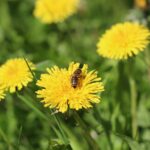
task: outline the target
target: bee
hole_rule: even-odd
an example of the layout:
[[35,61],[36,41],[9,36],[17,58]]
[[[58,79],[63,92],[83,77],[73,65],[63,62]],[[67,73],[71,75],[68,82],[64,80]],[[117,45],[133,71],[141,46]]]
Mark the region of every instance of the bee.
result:
[[79,80],[82,76],[82,72],[81,68],[79,68],[75,70],[71,78],[71,85],[74,89],[75,88],[78,86],[79,82]]

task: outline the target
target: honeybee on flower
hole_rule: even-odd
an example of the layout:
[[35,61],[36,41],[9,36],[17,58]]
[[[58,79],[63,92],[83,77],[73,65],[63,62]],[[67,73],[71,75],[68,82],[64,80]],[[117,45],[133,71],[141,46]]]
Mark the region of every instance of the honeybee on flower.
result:
[[84,64],[79,74],[83,76],[84,76],[84,78],[80,78],[80,80],[77,79],[77,85],[72,82],[75,74],[74,74],[79,68],[80,64],[72,62],[69,66],[68,69],[64,68],[60,68],[57,66],[51,67],[53,68],[48,68],[47,71],[49,73],[43,74],[42,73],[40,80],[37,81],[37,85],[43,89],[37,91],[37,94],[38,98],[42,98],[42,102],[43,102],[45,107],[55,108],[56,109],[60,112],[64,113],[65,112],[69,109],[73,109],[78,110],[83,108],[86,109],[92,107],[92,103],[98,103],[100,102],[100,98],[99,93],[103,91],[104,91],[104,87],[102,81],[101,83],[101,78],[97,77],[97,73],[96,71],[92,71],[88,72],[88,65]]

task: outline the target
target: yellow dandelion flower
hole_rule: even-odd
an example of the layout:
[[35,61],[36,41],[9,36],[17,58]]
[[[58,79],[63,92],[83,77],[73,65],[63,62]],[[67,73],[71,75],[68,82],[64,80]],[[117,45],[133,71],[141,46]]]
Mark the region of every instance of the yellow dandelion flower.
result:
[[149,43],[150,31],[145,27],[144,26],[137,23],[126,22],[124,23],[120,23],[116,25],[115,25],[109,30],[100,38],[98,43],[97,46],[99,55],[103,56],[104,57],[115,59],[127,59],[127,58],[138,54],[139,52],[144,50],[148,44]]
[[1,89],[0,87],[0,102],[3,98],[4,100],[5,94],[4,93],[4,89]]
[[38,18],[44,23],[55,23],[64,21],[64,20],[76,12],[78,8],[79,2],[79,0],[36,0],[36,2],[34,12],[34,16]]
[[47,70],[48,74],[42,74],[40,80],[38,80],[37,85],[43,88],[43,89],[37,91],[38,98],[43,98],[42,102],[43,102],[45,107],[55,108],[59,111],[63,113],[67,111],[68,108],[78,110],[84,108],[86,109],[92,107],[92,103],[99,103],[100,99],[99,93],[104,90],[103,83],[99,81],[102,79],[97,77],[97,72],[93,71],[87,72],[88,66],[84,64],[81,70],[82,71],[80,79],[79,77],[77,87],[73,87],[71,80],[75,70],[79,67],[80,63],[75,63],[71,62],[68,68],[68,69],[64,68],[60,68],[56,66],[50,69],[49,67]]
[[[11,59],[9,60],[4,64],[0,67],[0,84],[7,89],[12,93],[16,91],[16,89],[20,90],[24,87],[22,86],[27,86],[27,84],[33,80],[32,74],[31,73],[24,59],[20,58],[14,58],[16,59]],[[34,66],[29,60],[28,63],[31,69],[34,69]]]

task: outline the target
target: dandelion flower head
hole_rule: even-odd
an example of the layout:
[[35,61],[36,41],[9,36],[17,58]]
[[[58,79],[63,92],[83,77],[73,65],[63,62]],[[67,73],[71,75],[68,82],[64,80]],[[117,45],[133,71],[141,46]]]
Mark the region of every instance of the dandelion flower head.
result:
[[34,12],[34,16],[41,20],[44,23],[55,23],[64,21],[64,20],[76,12],[78,8],[79,2],[79,0],[36,0],[36,2]]
[[138,54],[139,52],[144,50],[148,44],[149,43],[150,31],[145,27],[144,26],[137,23],[126,22],[124,23],[120,23],[116,25],[112,26],[112,28],[106,31],[106,33],[100,38],[98,43],[97,46],[97,50],[99,54],[100,55],[104,57],[115,59],[127,59],[127,58]]
[[38,97],[43,99],[42,102],[43,102],[45,107],[55,108],[60,112],[64,113],[69,109],[67,108],[78,110],[84,108],[86,109],[92,107],[92,103],[99,103],[100,99],[99,93],[104,90],[104,88],[100,78],[97,77],[97,73],[96,71],[92,71],[88,72],[88,67],[87,65],[83,65],[82,70],[82,78],[79,79],[79,83],[77,87],[76,88],[72,87],[71,82],[71,78],[74,72],[77,68],[79,68],[80,63],[75,63],[71,62],[68,68],[69,69],[61,68],[60,68],[56,66],[47,69],[48,74],[43,74],[42,73],[41,78],[37,83],[37,85],[43,89],[37,91],[37,93]]
[[[32,71],[34,69],[34,65],[29,61],[28,60],[28,64],[27,66],[27,64],[23,58],[14,58],[16,59],[11,59],[9,60],[4,64],[0,67],[0,84],[12,93],[16,91],[16,89],[21,90],[24,86],[28,86],[26,85],[33,80],[33,79],[32,75],[30,71],[31,68]],[[29,64],[30,68],[30,70],[29,68],[28,66]]]

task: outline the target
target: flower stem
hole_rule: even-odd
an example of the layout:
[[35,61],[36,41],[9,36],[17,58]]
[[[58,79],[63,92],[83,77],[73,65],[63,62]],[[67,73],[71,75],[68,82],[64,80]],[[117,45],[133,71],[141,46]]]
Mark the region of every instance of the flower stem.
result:
[[91,136],[89,132],[89,130],[81,118],[76,111],[75,113],[74,111],[74,117],[75,119],[78,123],[82,129],[84,133],[84,135],[86,139],[89,143],[92,149],[93,150],[100,150],[100,149],[97,144]]
[[51,120],[51,118],[47,116],[45,115],[47,114],[45,114],[37,107],[30,101],[28,100],[23,96],[19,95],[19,93],[17,93],[17,97],[21,100],[30,108],[39,116],[51,124],[51,127],[57,135],[57,136],[65,142],[63,143],[67,145],[68,143],[66,136],[64,136],[64,132],[61,126],[60,125],[60,121],[59,123],[58,119],[56,119],[56,115],[54,118],[57,125],[59,129],[59,133],[58,131]]
[[10,142],[8,138],[4,132],[1,128],[0,126],[0,136],[7,145],[8,147],[8,149],[12,149],[13,147]]
[[132,137],[135,138],[137,133],[137,101],[136,86],[134,81],[131,77],[129,80],[130,86],[131,100],[131,110],[132,124],[131,122],[132,128]]
[[59,119],[56,115],[55,113],[53,116],[58,127],[63,137],[65,145],[68,145],[69,142],[65,133]]
[[23,57],[26,64],[28,68],[32,75],[35,82],[37,81],[37,79],[30,66],[26,58],[24,57]]

